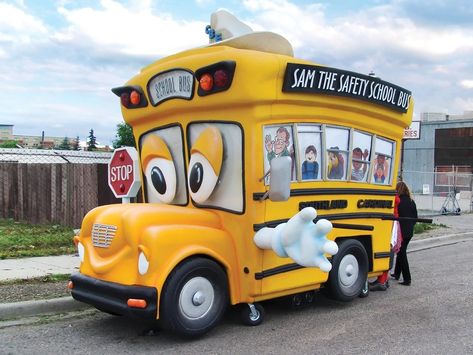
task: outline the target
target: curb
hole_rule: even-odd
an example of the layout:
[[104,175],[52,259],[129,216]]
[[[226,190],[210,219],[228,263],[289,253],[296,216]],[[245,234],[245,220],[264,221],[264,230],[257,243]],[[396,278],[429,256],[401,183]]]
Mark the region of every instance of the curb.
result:
[[84,310],[90,308],[91,306],[74,300],[70,295],[66,297],[64,297],[42,300],[36,300],[19,302],[9,303],[0,303],[0,320],[4,321],[9,319],[33,316],[47,314],[64,313]]
[[429,238],[418,240],[412,240],[409,244],[407,252],[410,253],[428,249],[457,243],[473,239],[473,232],[465,232],[461,233]]
[[[92,308],[90,305],[74,300],[71,296],[44,300],[29,301],[9,303],[0,303],[0,321],[16,318],[27,317],[49,314],[65,313],[69,312],[80,311]],[[415,252],[428,249],[457,243],[469,240],[473,240],[473,232],[466,232],[461,233],[410,241],[408,253]]]

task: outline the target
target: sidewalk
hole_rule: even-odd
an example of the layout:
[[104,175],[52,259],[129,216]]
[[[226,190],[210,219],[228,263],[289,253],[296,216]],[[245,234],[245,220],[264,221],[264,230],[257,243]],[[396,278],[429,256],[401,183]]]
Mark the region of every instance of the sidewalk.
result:
[[79,270],[80,261],[78,256],[72,255],[62,255],[60,256],[54,256],[38,257],[15,259],[10,259],[0,260],[0,281],[32,278],[55,274],[70,274],[75,271]]
[[[72,255],[42,257],[0,260],[0,281],[31,278],[44,276],[54,274],[70,274],[78,270],[80,262],[78,256]],[[413,252],[443,245],[450,244],[473,238],[473,213],[465,213],[460,215],[449,215],[433,217],[433,223],[447,226],[449,228],[440,228],[414,236],[409,246],[408,252]],[[76,311],[90,307],[74,300],[70,297],[63,297],[49,300],[19,302],[13,303],[0,303],[0,321],[7,319],[31,316],[40,314]]]

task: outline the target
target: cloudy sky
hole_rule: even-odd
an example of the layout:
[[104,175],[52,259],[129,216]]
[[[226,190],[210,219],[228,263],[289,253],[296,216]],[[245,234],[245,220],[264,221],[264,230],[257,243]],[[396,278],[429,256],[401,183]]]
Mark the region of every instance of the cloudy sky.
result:
[[109,145],[114,138],[117,124],[122,122],[119,100],[109,89],[123,84],[143,66],[171,53],[205,44],[209,40],[204,31],[212,12],[223,7],[256,30],[272,31],[284,36],[292,43],[297,57],[333,67],[365,73],[373,71],[381,78],[411,90],[415,100],[415,118],[419,118],[421,112],[438,112],[457,114],[473,110],[473,5],[471,0],[230,0],[223,1],[209,0],[80,0],[76,1],[62,0],[0,0],[0,124],[14,124],[14,134],[40,135],[43,129],[48,136],[85,138],[92,127],[99,142]]

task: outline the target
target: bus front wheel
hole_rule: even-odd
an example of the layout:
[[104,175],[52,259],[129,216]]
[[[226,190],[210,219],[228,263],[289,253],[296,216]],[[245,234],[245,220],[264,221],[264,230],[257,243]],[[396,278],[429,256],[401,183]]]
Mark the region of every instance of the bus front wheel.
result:
[[218,324],[224,313],[228,304],[228,298],[227,279],[226,274],[220,266],[215,262],[211,260],[203,258],[195,258],[184,262],[176,267],[169,277],[165,285],[162,296],[161,309],[161,317],[164,327],[182,336],[191,337],[197,337],[206,333]]
[[332,259],[332,269],[330,272],[327,286],[329,294],[333,299],[346,302],[354,299],[360,295],[367,279],[368,267],[368,258],[367,253],[362,243],[354,239],[343,239],[338,243],[339,251]]

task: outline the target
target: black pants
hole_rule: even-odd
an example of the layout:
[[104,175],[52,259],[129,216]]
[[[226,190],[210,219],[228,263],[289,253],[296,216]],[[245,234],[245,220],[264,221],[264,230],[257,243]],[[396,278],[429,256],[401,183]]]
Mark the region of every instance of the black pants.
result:
[[407,248],[409,243],[411,239],[411,237],[407,238],[405,238],[402,242],[401,247],[397,255],[396,260],[394,274],[398,279],[402,272],[403,281],[405,282],[409,282],[411,281],[411,277],[408,260],[407,257]]

